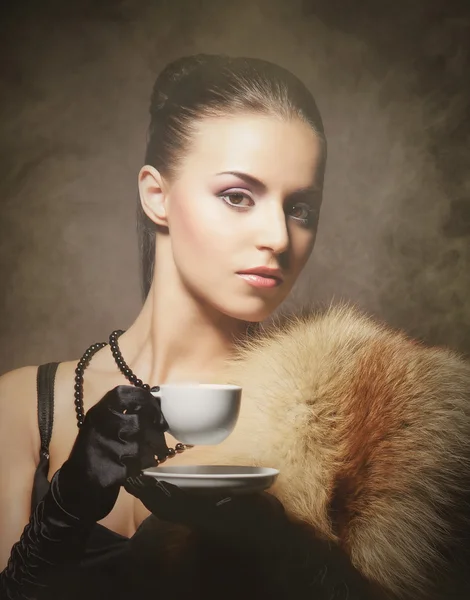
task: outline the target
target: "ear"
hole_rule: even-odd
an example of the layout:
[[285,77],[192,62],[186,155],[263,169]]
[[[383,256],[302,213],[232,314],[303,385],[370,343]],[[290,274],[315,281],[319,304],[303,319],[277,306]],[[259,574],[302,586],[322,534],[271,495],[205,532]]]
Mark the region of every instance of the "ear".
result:
[[167,221],[166,206],[165,185],[163,179],[159,171],[150,165],[146,165],[139,171],[138,182],[139,190],[142,207],[145,213],[155,224],[164,226],[168,225]]

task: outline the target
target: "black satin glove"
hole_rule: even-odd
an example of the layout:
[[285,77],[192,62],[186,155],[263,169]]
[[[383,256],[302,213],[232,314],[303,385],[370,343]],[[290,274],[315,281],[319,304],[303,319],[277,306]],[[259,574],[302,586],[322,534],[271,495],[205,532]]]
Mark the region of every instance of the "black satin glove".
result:
[[119,386],[109,392],[94,406],[88,411],[68,459],[53,477],[49,491],[35,509],[19,541],[13,547],[7,567],[0,575],[0,585],[1,597],[9,600],[49,598],[49,587],[58,568],[79,560],[83,552],[86,542],[95,522],[105,517],[113,508],[121,486],[129,476],[137,476],[143,468],[155,464],[155,455],[164,455],[167,449],[164,436],[167,425],[160,409],[160,403],[149,391],[131,386]]
[[[58,500],[58,471],[52,479],[50,489],[36,507],[18,542],[13,547],[6,567],[0,574],[0,599],[5,600],[30,600],[51,599],[50,587],[59,568],[79,560],[83,553],[85,545],[93,524],[83,522],[65,511]],[[63,596],[63,589],[59,594]]]
[[58,477],[58,491],[61,504],[67,512],[83,520],[95,522],[105,517],[112,509],[116,501],[120,487],[128,477],[137,476],[142,470],[155,464],[155,456],[164,456],[167,450],[164,434],[168,426],[161,412],[159,399],[154,397],[149,391],[132,386],[118,386],[109,392],[95,405],[88,411],[69,457],[60,470]]

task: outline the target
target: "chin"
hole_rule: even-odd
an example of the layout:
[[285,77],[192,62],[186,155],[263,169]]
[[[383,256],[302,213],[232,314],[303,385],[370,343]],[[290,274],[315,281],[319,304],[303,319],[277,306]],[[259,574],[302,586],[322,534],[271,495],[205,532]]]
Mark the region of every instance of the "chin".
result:
[[283,301],[269,303],[263,302],[259,299],[251,299],[251,301],[242,301],[235,307],[223,311],[226,315],[239,320],[253,323],[258,322],[262,322],[272,315],[281,303]]

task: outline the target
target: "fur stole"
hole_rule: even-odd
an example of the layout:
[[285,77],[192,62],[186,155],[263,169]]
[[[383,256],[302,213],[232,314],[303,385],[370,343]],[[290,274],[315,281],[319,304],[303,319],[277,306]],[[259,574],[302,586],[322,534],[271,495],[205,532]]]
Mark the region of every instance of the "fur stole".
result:
[[457,581],[451,568],[462,555],[463,540],[469,529],[464,508],[470,497],[470,365],[451,350],[427,347],[343,305],[320,314],[310,313],[280,321],[244,345],[218,380],[243,386],[243,399],[239,421],[233,434],[219,446],[204,448],[205,464],[236,464],[278,467],[281,476],[270,491],[279,498],[292,518],[311,525],[320,536],[343,546],[358,570],[392,598],[453,598],[451,588],[438,588],[447,574],[453,582]]

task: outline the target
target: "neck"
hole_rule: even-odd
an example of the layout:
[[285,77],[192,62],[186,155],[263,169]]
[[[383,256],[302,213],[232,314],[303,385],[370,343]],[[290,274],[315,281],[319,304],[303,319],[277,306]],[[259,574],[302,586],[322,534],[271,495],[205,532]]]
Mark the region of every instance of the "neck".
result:
[[143,307],[135,322],[119,339],[119,345],[125,361],[138,377],[151,386],[169,382],[182,382],[189,381],[208,382],[223,366],[232,353],[236,344],[246,333],[247,323],[227,316],[204,305],[192,296],[174,274],[164,273],[163,269],[159,269]]

